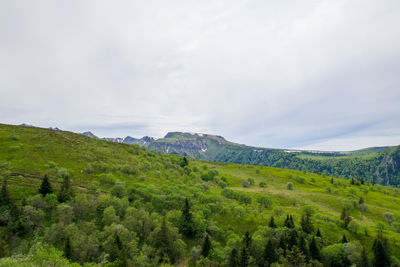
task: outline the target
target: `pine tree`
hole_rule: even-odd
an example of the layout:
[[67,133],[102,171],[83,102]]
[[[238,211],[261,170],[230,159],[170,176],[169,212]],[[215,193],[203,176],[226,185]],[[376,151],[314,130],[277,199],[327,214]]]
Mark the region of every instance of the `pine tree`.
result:
[[236,249],[235,248],[231,251],[228,261],[228,266],[231,267],[238,267],[239,265],[238,254]]
[[385,240],[381,237],[378,236],[375,240],[372,248],[374,255],[374,266],[379,267],[383,267],[390,266],[390,257],[386,246],[385,245]]
[[294,223],[293,218],[291,215],[287,215],[284,225],[286,227],[290,229],[291,229],[295,227]]
[[66,258],[71,259],[72,259],[72,249],[70,241],[70,239],[71,238],[67,237],[65,243],[64,250],[64,254]]
[[294,246],[292,250],[290,251],[288,251],[286,258],[287,261],[289,266],[294,266],[296,267],[305,266],[305,257],[297,246]]
[[301,223],[302,230],[306,233],[310,234],[311,233],[315,230],[314,229],[311,219],[311,216],[308,214],[302,216]]
[[343,234],[342,241],[340,242],[344,243],[348,243],[348,242],[347,238],[345,234]]
[[248,262],[250,257],[249,253],[249,249],[251,241],[251,237],[249,233],[250,232],[246,232],[244,237],[243,238],[243,244],[240,257],[240,265],[241,267],[245,267],[248,266]]
[[322,238],[322,235],[319,228],[317,230],[316,236]]
[[263,258],[264,262],[264,266],[269,267],[273,262],[277,261],[277,255],[275,249],[275,248],[272,243],[270,239],[269,239],[265,248]]
[[3,180],[1,194],[0,202],[0,206],[12,204],[11,203],[10,197],[7,184],[7,181],[5,177]]
[[297,232],[296,230],[292,230],[290,233],[290,237],[288,241],[288,249],[290,250],[295,246],[297,246],[298,238]]
[[363,197],[360,197],[359,199],[359,203],[361,206],[364,202],[364,201]]
[[274,218],[272,215],[270,219],[269,226],[271,228],[277,228],[277,225],[275,223]]
[[42,181],[41,185],[39,189],[39,193],[44,197],[47,195],[45,194],[49,194],[53,193],[53,190],[49,180],[47,174],[45,174]]
[[291,228],[294,228],[295,226],[294,222],[293,217],[291,214],[290,217]]
[[122,243],[120,239],[119,235],[116,235],[114,243],[115,243],[119,251],[122,250],[123,246],[122,247]]
[[320,260],[320,251],[316,241],[315,237],[313,236],[311,241],[309,247],[310,254],[313,259]]
[[202,250],[201,253],[204,258],[208,257],[209,253],[212,248],[211,242],[208,233],[205,238],[204,242],[202,246]]
[[190,210],[190,206],[189,201],[186,197],[185,201],[184,208],[183,206],[181,221],[181,225],[180,229],[182,234],[189,238],[190,238],[194,237],[195,233],[194,225],[193,216]]
[[306,262],[309,262],[310,256],[309,248],[307,244],[306,240],[302,234],[299,241],[299,248],[304,256],[305,256]]
[[248,248],[245,246],[243,246],[241,252],[239,266],[242,267],[247,267],[248,265],[249,260],[250,256],[249,255]]
[[285,256],[287,246],[286,244],[286,240],[285,242],[283,235],[282,237],[281,235],[280,240],[278,247],[282,249],[283,251],[283,255]]
[[71,188],[69,175],[67,174],[65,174],[61,177],[63,177],[63,181],[58,197],[59,202],[65,202],[69,200],[71,198],[72,194]]
[[182,168],[188,165],[189,163],[187,158],[185,157],[183,157],[181,161],[180,165]]

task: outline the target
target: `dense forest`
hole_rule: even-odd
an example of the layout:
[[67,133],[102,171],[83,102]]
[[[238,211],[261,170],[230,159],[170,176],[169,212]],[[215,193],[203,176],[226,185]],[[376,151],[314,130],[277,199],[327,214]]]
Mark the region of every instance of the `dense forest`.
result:
[[59,132],[36,128],[0,125],[0,173],[2,183],[0,205],[0,266],[297,266],[400,266],[398,256],[400,252],[400,191],[395,188],[372,184],[360,179],[348,180],[305,172],[266,167],[201,161],[175,155],[167,155],[134,145],[119,144],[93,139],[67,132]]

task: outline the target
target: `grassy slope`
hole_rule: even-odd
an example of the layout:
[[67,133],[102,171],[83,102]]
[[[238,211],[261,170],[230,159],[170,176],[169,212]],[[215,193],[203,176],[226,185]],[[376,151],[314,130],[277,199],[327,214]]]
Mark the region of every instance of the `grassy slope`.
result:
[[[200,172],[195,174],[199,177],[201,172],[212,169],[218,170],[220,177],[225,176],[228,180],[230,189],[249,192],[253,199],[253,205],[238,205],[243,212],[243,217],[227,217],[222,211],[211,216],[218,226],[226,230],[230,229],[242,233],[247,230],[255,231],[260,224],[265,225],[270,215],[275,212],[271,209],[259,209],[256,200],[258,196],[265,194],[271,196],[275,208],[281,206],[285,213],[293,214],[298,222],[303,205],[313,205],[317,210],[316,223],[322,230],[328,241],[333,243],[338,241],[344,232],[351,239],[357,238],[369,247],[377,230],[376,223],[383,220],[383,213],[388,212],[393,213],[396,218],[400,218],[400,191],[394,188],[379,186],[350,186],[347,180],[334,178],[334,185],[330,181],[330,177],[290,170],[258,166],[208,162],[191,160],[190,167],[197,166]],[[88,192],[89,184],[101,174],[95,172],[88,174],[84,171],[89,164],[100,165],[104,172],[112,173],[115,177],[128,185],[137,184],[160,186],[172,183],[185,185],[190,183],[188,178],[171,179],[171,177],[182,177],[177,172],[168,169],[168,162],[176,160],[180,157],[173,155],[165,155],[132,145],[120,144],[88,138],[74,133],[53,131],[45,129],[4,125],[0,124],[0,170],[9,169],[12,174],[8,184],[13,198],[20,201],[23,197],[35,194],[40,182],[40,177],[44,172],[48,172],[53,182],[57,183],[56,172],[57,168],[63,167],[74,172],[73,183],[77,191]],[[361,195],[368,206],[368,211],[362,213],[356,208],[351,208],[351,215],[360,226],[359,234],[350,233],[336,224],[343,206],[352,206]],[[400,234],[390,230],[390,226],[385,223],[385,234],[390,240],[393,255],[400,255]],[[210,182],[209,197],[220,196],[221,188]],[[241,182],[248,178],[254,178],[257,184],[246,189],[241,186]],[[290,191],[285,188],[288,182],[294,183],[294,190]],[[260,188],[256,185],[261,181],[267,182],[267,188]],[[127,167],[132,174],[126,174],[120,170]],[[223,204],[229,209],[229,203],[235,200],[228,200]],[[364,230],[368,231],[369,237],[364,236]],[[282,225],[284,217],[278,220]],[[331,187],[331,194],[326,190]]]

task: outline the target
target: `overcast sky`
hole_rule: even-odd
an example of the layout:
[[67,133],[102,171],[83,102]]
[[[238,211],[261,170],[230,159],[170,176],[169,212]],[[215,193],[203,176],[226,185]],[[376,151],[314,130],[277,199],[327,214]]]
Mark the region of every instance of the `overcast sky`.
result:
[[400,144],[400,1],[396,0],[246,1],[237,0],[131,1],[32,1],[6,0],[0,2],[0,123],[18,124],[26,123],[44,127],[55,127],[78,132],[89,130],[101,137],[131,136],[138,137],[145,135],[162,137],[169,131],[184,131],[217,134],[235,142],[264,147],[285,148],[307,148],[327,150],[350,150],[364,147]]

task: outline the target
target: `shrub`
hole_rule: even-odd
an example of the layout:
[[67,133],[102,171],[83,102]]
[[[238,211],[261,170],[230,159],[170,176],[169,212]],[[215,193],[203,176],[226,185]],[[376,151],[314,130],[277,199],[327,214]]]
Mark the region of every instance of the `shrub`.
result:
[[268,186],[267,185],[265,182],[260,182],[259,185],[260,188],[264,188]]
[[303,177],[297,176],[295,179],[295,181],[301,184],[304,184],[305,182],[305,178]]
[[254,179],[252,178],[248,178],[247,180],[250,185],[254,185],[255,183]]
[[242,187],[245,187],[246,188],[250,186],[250,183],[248,181],[244,180],[242,182]]
[[273,204],[272,199],[268,196],[262,196],[258,198],[257,201],[260,205],[267,209],[271,208]]
[[293,183],[289,182],[287,184],[287,189],[289,190],[293,190]]
[[114,178],[113,174],[109,173],[104,173],[99,176],[99,180],[102,185],[114,185],[116,181],[115,176]]

